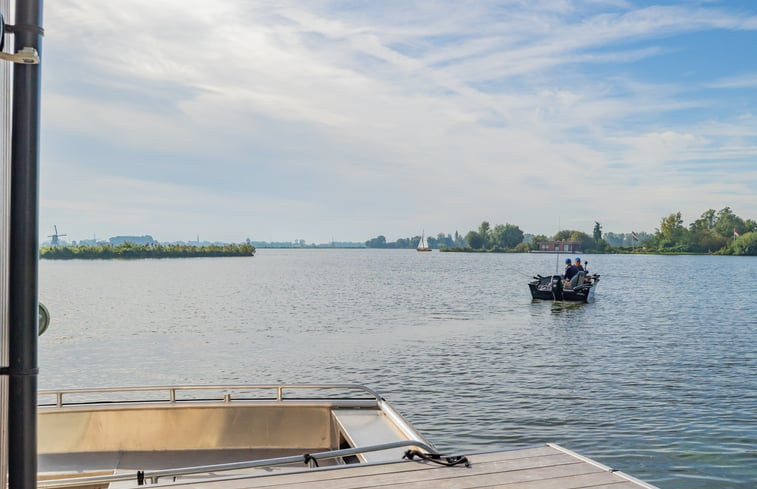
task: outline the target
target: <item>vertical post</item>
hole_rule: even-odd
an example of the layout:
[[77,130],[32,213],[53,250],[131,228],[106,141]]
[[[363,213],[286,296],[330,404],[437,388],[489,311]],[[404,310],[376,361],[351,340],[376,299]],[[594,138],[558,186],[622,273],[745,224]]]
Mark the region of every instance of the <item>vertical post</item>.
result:
[[[12,64],[8,62],[0,62],[0,131],[0,323],[0,368],[8,368],[8,296],[9,236],[11,141],[11,100]],[[8,410],[8,379],[6,374],[0,374],[0,488],[4,489],[7,485],[7,457],[8,449],[7,444]],[[0,0],[0,12],[4,20],[11,17],[10,0]],[[4,36],[4,50],[10,51],[12,47],[11,36]]]
[[[13,76],[13,106],[12,127],[9,297],[9,380],[8,477],[9,487],[15,489],[35,489],[37,482],[37,425],[36,420],[38,361],[37,345],[38,329],[38,213],[39,127],[41,80],[41,65],[15,64]],[[34,47],[41,56],[42,0],[16,0],[15,11],[14,48]]]

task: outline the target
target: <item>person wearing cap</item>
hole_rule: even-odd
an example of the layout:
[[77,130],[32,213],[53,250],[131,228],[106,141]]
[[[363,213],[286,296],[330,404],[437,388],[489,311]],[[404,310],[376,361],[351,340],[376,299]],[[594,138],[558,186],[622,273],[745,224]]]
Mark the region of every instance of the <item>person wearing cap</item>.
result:
[[576,269],[576,273],[574,277],[570,280],[570,284],[571,288],[575,288],[576,286],[584,283],[584,278],[586,274],[586,271],[581,262],[580,257],[576,257],[574,261],[574,268]]
[[570,282],[570,281],[578,272],[577,268],[572,264],[570,258],[565,258],[565,264],[566,266],[563,278],[566,282]]

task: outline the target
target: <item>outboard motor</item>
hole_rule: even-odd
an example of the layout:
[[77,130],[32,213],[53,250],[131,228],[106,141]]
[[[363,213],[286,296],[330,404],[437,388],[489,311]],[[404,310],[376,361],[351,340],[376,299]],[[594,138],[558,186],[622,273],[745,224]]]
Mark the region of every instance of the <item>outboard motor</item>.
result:
[[551,287],[553,294],[560,294],[562,293],[563,285],[561,276],[557,275],[553,275],[552,278],[551,283]]

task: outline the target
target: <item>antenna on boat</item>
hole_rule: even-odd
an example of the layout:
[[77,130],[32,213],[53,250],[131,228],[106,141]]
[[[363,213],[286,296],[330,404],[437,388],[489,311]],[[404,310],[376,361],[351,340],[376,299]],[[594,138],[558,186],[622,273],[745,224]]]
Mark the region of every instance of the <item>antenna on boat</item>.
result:
[[[556,256],[555,269],[555,275],[558,275],[559,267],[559,260],[560,252],[559,245],[556,244],[557,248],[555,255]],[[558,233],[556,234],[559,234],[560,230],[560,218],[558,215]],[[554,243],[557,243],[556,239]]]

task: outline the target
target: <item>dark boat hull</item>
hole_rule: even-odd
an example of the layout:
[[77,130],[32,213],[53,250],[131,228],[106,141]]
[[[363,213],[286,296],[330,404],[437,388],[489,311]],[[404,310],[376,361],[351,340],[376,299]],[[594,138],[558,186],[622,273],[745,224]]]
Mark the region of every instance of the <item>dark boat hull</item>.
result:
[[574,288],[565,288],[561,277],[557,275],[543,277],[538,275],[533,281],[528,284],[533,299],[556,301],[581,302],[587,303],[593,301],[596,288],[599,281],[599,275],[587,276],[588,281]]

